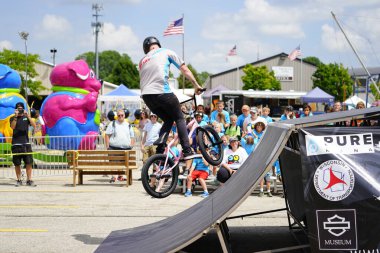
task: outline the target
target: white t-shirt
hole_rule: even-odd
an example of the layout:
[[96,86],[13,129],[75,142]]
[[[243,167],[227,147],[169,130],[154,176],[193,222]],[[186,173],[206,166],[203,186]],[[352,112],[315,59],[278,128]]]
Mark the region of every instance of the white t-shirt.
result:
[[162,126],[159,122],[154,123],[154,124],[150,121],[147,123],[146,123],[143,129],[146,135],[144,146],[149,146],[153,145],[154,141],[155,141],[158,139],[160,130]]
[[248,155],[245,149],[241,147],[240,147],[234,152],[229,148],[228,148],[224,150],[224,155],[223,159],[222,164],[227,164],[231,169],[236,170],[244,163],[248,156]]
[[170,87],[168,82],[170,66],[172,64],[179,69],[184,62],[176,53],[171,50],[163,48],[158,48],[147,53],[140,61],[139,65],[140,81],[141,95],[152,94],[156,94],[171,93],[173,92]]
[[134,132],[132,127],[125,121],[124,120],[121,124],[118,120],[114,120],[115,124],[112,122],[108,125],[106,131],[106,135],[110,135],[110,140],[109,145],[113,147],[124,148],[129,148],[131,145],[131,138],[134,138]]

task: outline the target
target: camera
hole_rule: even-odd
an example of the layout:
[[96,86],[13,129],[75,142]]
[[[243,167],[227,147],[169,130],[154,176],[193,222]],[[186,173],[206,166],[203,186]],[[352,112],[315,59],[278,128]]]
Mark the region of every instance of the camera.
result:
[[20,109],[22,108],[18,109],[18,114],[24,114],[24,109]]

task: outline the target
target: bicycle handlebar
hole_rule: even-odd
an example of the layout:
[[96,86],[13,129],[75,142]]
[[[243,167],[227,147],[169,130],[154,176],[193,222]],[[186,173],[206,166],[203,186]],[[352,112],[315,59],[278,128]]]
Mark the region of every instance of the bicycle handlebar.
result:
[[[194,102],[194,107],[197,108],[196,96],[195,92],[191,97],[190,99],[180,102],[180,104],[184,104],[185,103],[193,100]],[[203,94],[204,90],[205,92],[207,88],[202,88],[200,90]],[[190,113],[182,111],[184,114],[189,115],[193,113]]]

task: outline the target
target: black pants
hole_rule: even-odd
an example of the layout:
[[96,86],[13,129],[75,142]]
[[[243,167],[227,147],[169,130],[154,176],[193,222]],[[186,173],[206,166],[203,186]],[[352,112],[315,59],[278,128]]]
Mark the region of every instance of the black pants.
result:
[[[143,95],[142,98],[151,111],[157,115],[162,119],[164,123],[160,131],[160,137],[165,133],[169,133],[171,129],[174,122],[176,122],[177,130],[179,138],[182,148],[185,153],[191,151],[188,136],[186,123],[179,103],[178,99],[174,93],[167,93],[163,94],[157,94]],[[162,153],[164,148],[159,146],[157,148],[157,153]],[[164,143],[166,143],[167,138],[166,134],[166,138]]]

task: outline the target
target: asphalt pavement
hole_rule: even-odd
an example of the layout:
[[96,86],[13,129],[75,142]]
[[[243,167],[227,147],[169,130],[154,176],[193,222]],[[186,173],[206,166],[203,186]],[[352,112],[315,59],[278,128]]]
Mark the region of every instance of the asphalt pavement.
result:
[[[125,188],[125,182],[109,183],[110,176],[84,176],[84,185],[72,187],[72,175],[39,176],[34,178],[38,187],[31,187],[25,186],[15,187],[15,178],[0,177],[0,253],[11,253],[78,252],[82,253],[93,252],[111,231],[135,227],[155,222],[179,213],[202,200],[198,186],[192,197],[185,198],[179,191],[164,199],[154,199],[145,193],[139,178],[139,171],[135,171],[133,185]],[[294,236],[288,229],[288,220],[285,211],[228,220],[227,222],[229,229],[232,252],[255,252],[307,244],[305,237],[297,232],[298,236]],[[257,193],[252,193],[240,207],[230,215],[233,216],[283,208],[285,207],[284,199],[279,195],[258,197]],[[181,252],[221,252],[220,244],[215,230],[213,230],[197,241],[181,250]],[[285,252],[300,252],[289,249]]]

